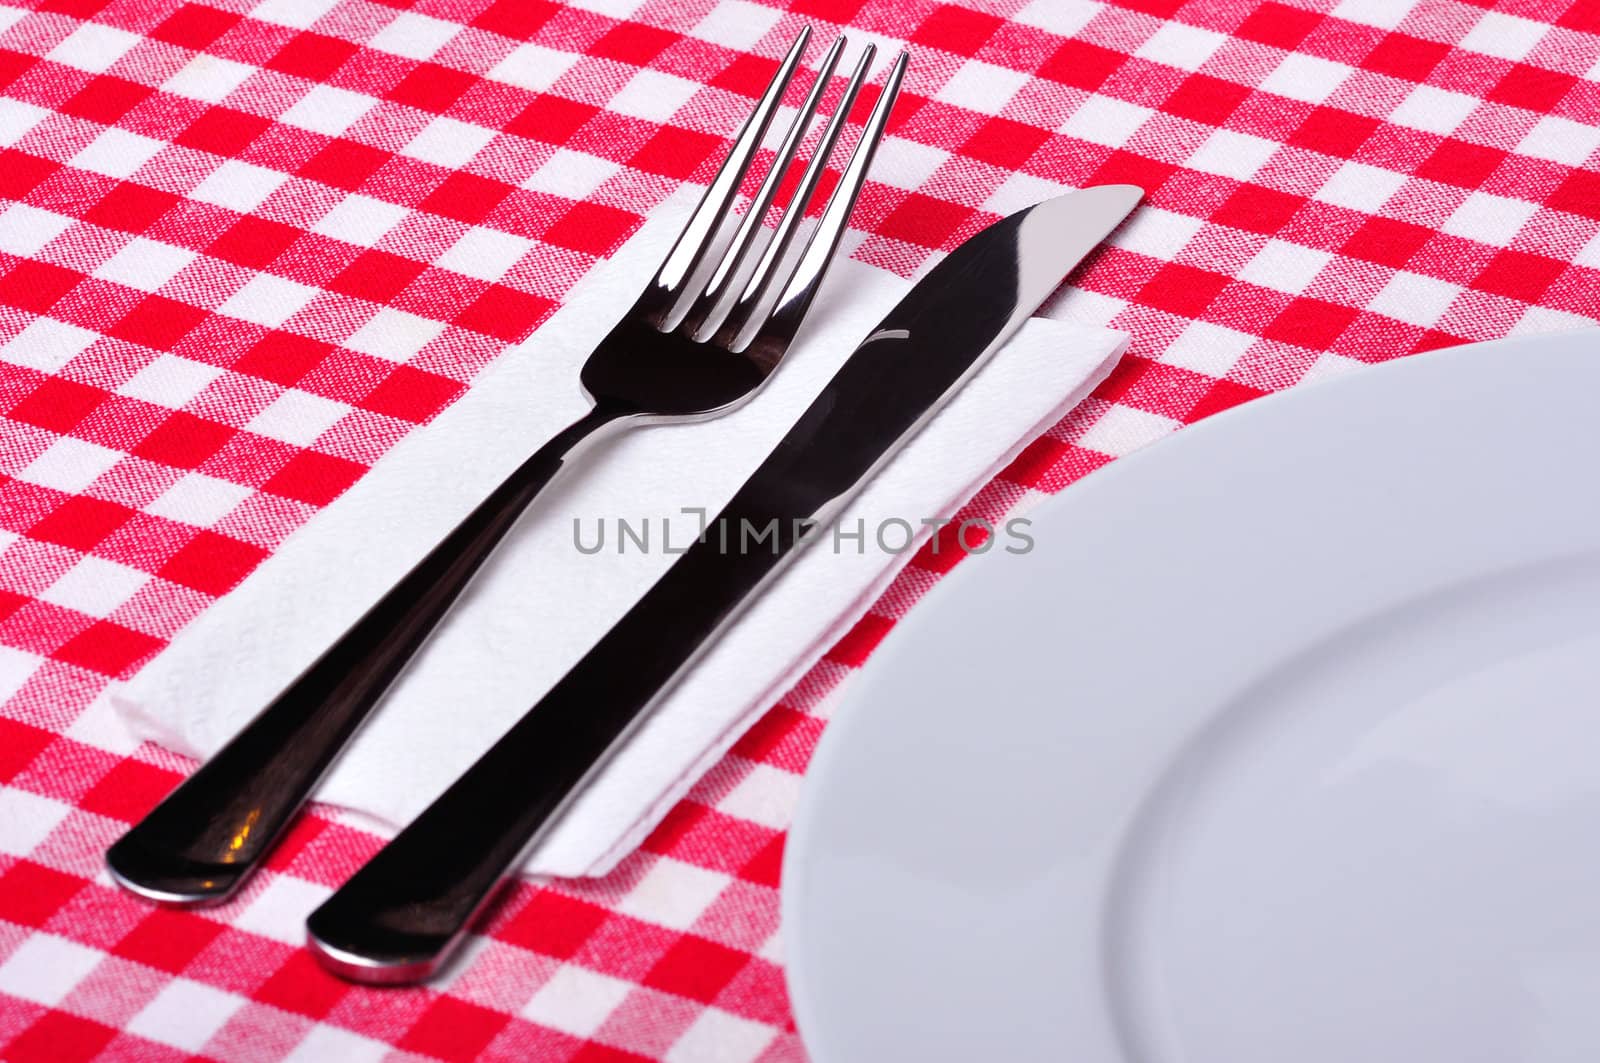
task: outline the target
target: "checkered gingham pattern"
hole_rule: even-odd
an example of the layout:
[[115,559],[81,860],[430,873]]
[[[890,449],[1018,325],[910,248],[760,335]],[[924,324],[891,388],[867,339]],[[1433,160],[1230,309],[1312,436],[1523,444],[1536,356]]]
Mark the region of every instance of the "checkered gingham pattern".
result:
[[109,680],[128,675],[406,434],[456,398],[491,359],[538,328],[575,282],[681,182],[704,182],[802,22],[913,50],[910,78],[856,219],[855,257],[907,274],[995,218],[1069,186],[1127,181],[1149,190],[1147,204],[1060,296],[1070,316],[1131,331],[1133,348],[1111,379],[979,494],[969,512],[994,519],[1189,421],[1297,382],[1447,344],[1583,325],[1600,309],[1600,0],[961,0],[4,0],[0,10],[0,784],[0,1056],[9,1061],[493,1059],[597,1063],[652,1059],[775,1063],[804,1057],[785,1002],[777,921],[780,855],[797,788],[837,685],[961,552],[925,550],[852,633],[756,727],[614,874],[598,882],[523,883],[498,910],[455,977],[433,988],[375,991],[333,981],[299,948],[302,917],[380,843],[328,812],[306,818],[241,900],[211,912],[158,911],[119,893],[101,870],[103,849],[190,768],[181,758],[130,741],[93,701]]

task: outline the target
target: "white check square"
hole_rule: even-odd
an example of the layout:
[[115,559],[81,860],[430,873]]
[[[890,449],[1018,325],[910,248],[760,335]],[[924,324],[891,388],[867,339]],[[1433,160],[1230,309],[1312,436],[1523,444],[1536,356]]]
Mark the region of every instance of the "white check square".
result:
[[464,166],[497,135],[494,130],[441,116],[433,120],[402,149],[404,154],[451,169],[458,169]]
[[532,44],[523,44],[514,49],[488,71],[487,77],[537,92],[542,92],[548,89],[578,61],[579,55],[550,49]]
[[1523,138],[1516,149],[1519,153],[1575,167],[1582,166],[1600,145],[1600,127],[1576,122],[1559,116],[1548,115],[1541,118]]
[[1134,53],[1137,57],[1188,71],[1197,71],[1229,40],[1224,34],[1174,21],[1165,21]]
[[86,554],[40,595],[41,600],[99,618],[107,617],[153,579],[150,575],[106,559]]
[[1550,28],[1548,24],[1490,10],[1482,12],[1470,31],[1460,41],[1457,47],[1515,61],[1522,60],[1538,45]]
[[1312,366],[1296,381],[1297,386],[1334,379],[1365,368],[1367,364],[1349,357],[1330,352],[1320,352]]
[[1046,313],[1042,315],[1056,320],[1068,321],[1081,326],[1092,327],[1110,327],[1119,315],[1127,309],[1128,304],[1126,300],[1067,284],[1054,300]]
[[284,1063],[328,1063],[333,1060],[342,1063],[378,1063],[391,1053],[390,1046],[333,1026],[318,1023],[284,1059]]
[[1257,340],[1255,336],[1208,322],[1196,321],[1187,327],[1162,353],[1160,362],[1221,379],[1229,374],[1240,359]]
[[1416,5],[1417,0],[1340,0],[1331,13],[1333,17],[1346,21],[1392,30],[1404,22]]
[[399,363],[408,361],[442,333],[447,326],[442,322],[429,319],[390,307],[383,307],[344,343],[347,348]]
[[1289,53],[1279,65],[1262,81],[1260,88],[1264,91],[1309,103],[1321,103],[1327,100],[1352,72],[1349,66],[1301,53]]
[[12,787],[0,788],[0,851],[14,856],[26,856],[35,850],[71,812],[71,806],[63,802]]
[[1105,9],[1105,5],[1091,0],[1033,0],[1010,18],[1014,21],[1044,29],[1062,37],[1073,37]]
[[189,473],[175,483],[165,492],[145,507],[145,511],[153,515],[199,527],[211,527],[234,510],[243,501],[254,493],[254,489],[198,473]]
[[80,493],[117,464],[124,455],[119,451],[69,436],[61,436],[17,474],[19,478],[28,482],[74,494]]
[[1388,117],[1391,123],[1447,136],[1461,125],[1481,104],[1479,98],[1426,85],[1418,85]]
[[164,352],[116,389],[118,394],[174,409],[181,408],[203,391],[224,371],[219,367],[194,361]]
[[1077,444],[1083,448],[1116,457],[1125,455],[1167,436],[1179,426],[1176,420],[1160,415],[1122,405],[1111,405],[1084,433]]
[[317,222],[311,231],[356,245],[367,247],[373,246],[407,217],[410,212],[407,208],[358,193],[350,193],[339,201]]
[[232,922],[237,928],[298,947],[305,944],[304,920],[333,892],[331,888],[285,875],[273,876],[260,892]]
[[963,64],[935,95],[938,100],[985,114],[997,114],[1031,79],[1029,74],[1005,68],[977,60],[972,60]]
[[1274,239],[1269,241],[1241,270],[1240,277],[1253,284],[1291,294],[1299,294],[1305,291],[1332,258],[1331,254],[1311,248]]
[[521,1018],[582,1038],[592,1037],[633,989],[628,982],[573,965],[563,964],[539,989],[520,1011]]
[[287,389],[246,424],[249,431],[301,447],[310,446],[329,428],[339,421],[350,409],[346,404],[307,392],[292,388]]
[[693,34],[701,39],[740,51],[748,51],[769,33],[782,17],[782,11],[742,0],[726,0],[716,6],[694,27]]
[[486,227],[469,228],[435,263],[443,268],[491,282],[497,281],[535,246],[531,240]]
[[160,243],[136,236],[94,271],[93,276],[147,292],[155,292],[200,256],[194,252],[168,244]]
[[1004,216],[1064,193],[1068,190],[1067,186],[1019,171],[1008,176],[983,204],[984,210]]
[[32,257],[73,224],[73,219],[21,203],[13,203],[0,214],[0,250],[21,257]]
[[279,327],[312,302],[318,294],[318,289],[267,273],[257,273],[218,308],[220,313],[272,328]]
[[372,97],[327,85],[315,85],[281,116],[281,122],[336,138],[377,105],[377,101]]
[[1116,246],[1165,261],[1172,261],[1203,226],[1204,222],[1198,218],[1153,207],[1145,207],[1135,212],[1126,224],[1120,227],[1111,239]]
[[100,23],[84,22],[46,54],[45,59],[91,73],[101,73],[108,69],[143,39],[138,35]]
[[299,29],[308,29],[337,5],[338,0],[266,0],[249,10],[250,17],[256,20]]
[[1462,290],[1459,286],[1438,279],[1400,270],[1378,293],[1369,305],[1370,310],[1404,322],[1422,327],[1431,327],[1441,319]]
[[58,1005],[99,963],[103,955],[96,950],[50,933],[35,933],[25,938],[0,967],[0,992],[47,1006]]
[[1320,201],[1369,213],[1378,211],[1406,182],[1406,176],[1391,171],[1351,161],[1343,164],[1313,196]]
[[1529,305],[1510,331],[1511,335],[1523,335],[1575,331],[1592,328],[1594,323],[1590,318],[1551,308]]
[[600,157],[563,148],[558,150],[537,170],[522,182],[521,187],[528,190],[545,192],[576,200],[586,200],[606,181],[620,171],[621,165]]
[[0,349],[0,360],[49,373],[58,371],[94,343],[100,336],[95,332],[49,318],[38,316]]
[[717,803],[718,811],[778,830],[789,827],[802,779],[798,774],[768,765],[758,763],[735,787]]
[[246,1002],[244,998],[180,976],[166,984],[156,996],[128,1022],[128,1031],[142,1037],[197,1053]]
[[778,1034],[778,1030],[773,1026],[737,1016],[716,1007],[709,1007],[701,1012],[667,1052],[664,1058],[667,1063],[695,1063],[699,1061],[714,1060],[724,1063],[751,1063],[764,1052]]
[[[13,647],[0,646],[0,701],[8,700],[18,692],[37,671],[44,658]],[[0,550],[4,549],[19,538],[15,533],[0,533]],[[81,715],[92,715],[89,711]]]
[[608,109],[618,113],[660,123],[668,120],[702,88],[695,82],[657,71],[646,69],[638,71],[607,104]]
[[919,143],[902,137],[887,136],[880,144],[873,166],[874,179],[890,186],[908,190],[920,189],[950,158],[950,154],[939,148]]
[[1061,128],[1061,132],[1079,139],[1114,148],[1120,147],[1128,142],[1154,113],[1152,109],[1105,96],[1094,95],[1090,97],[1071,114]]
[[1494,246],[1507,246],[1539,209],[1535,203],[1473,191],[1441,225],[1444,232]]
[[9,146],[14,144],[52,113],[42,108],[16,100],[5,99],[0,101],[0,145]]
[[724,873],[708,870],[668,857],[659,857],[617,906],[618,910],[645,920],[675,929],[686,930],[693,925],[729,884],[731,878]]
[[115,127],[109,127],[74,156],[71,162],[74,166],[114,178],[129,178],[166,146],[164,142]]
[[221,103],[256,72],[256,68],[209,54],[197,54],[190,62],[181,68],[162,85],[163,90],[172,94],[211,103]]
[[461,32],[461,25],[412,12],[403,12],[370,40],[370,46],[394,54],[424,61],[434,55]]
[[634,14],[646,0],[569,0],[570,5],[617,19],[625,19]]
[[287,174],[235,160],[227,160],[203,180],[190,194],[190,198],[246,213],[254,211],[272,195],[288,178]]
[[1225,129],[1218,129],[1208,137],[1184,164],[1191,169],[1242,180],[1250,180],[1277,152],[1282,145],[1274,141],[1248,134]]

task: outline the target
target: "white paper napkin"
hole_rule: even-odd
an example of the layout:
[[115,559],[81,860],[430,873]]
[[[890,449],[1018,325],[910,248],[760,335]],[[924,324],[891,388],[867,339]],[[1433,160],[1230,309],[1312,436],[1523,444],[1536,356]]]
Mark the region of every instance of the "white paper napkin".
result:
[[[835,264],[796,346],[760,395],[730,416],[692,425],[639,428],[607,440],[568,465],[488,564],[320,789],[318,799],[354,810],[389,828],[412,819],[553,684],[676,558],[662,549],[663,521],[677,549],[698,533],[695,506],[715,515],[909,282],[848,259]],[[111,698],[136,734],[197,758],[211,754],[320,653],[534,448],[585,410],[577,369],[660,262],[690,205],[682,195],[663,207],[616,256],[597,267],[535,336],[484,372],[467,395],[394,448],[348,492],[317,515]],[[673,689],[530,859],[526,871],[569,876],[604,874],[636,845],[687,790],[867,609],[913,552],[884,552],[875,541],[880,522],[948,516],[1104,377],[1126,344],[1124,334],[1034,318],[868,486],[839,524],[848,530],[865,520],[866,544],[822,542],[805,551]],[[617,518],[650,526],[650,550],[618,553]],[[582,553],[594,545],[601,520],[607,533],[602,553]],[[898,547],[905,531],[886,524],[889,547]]]

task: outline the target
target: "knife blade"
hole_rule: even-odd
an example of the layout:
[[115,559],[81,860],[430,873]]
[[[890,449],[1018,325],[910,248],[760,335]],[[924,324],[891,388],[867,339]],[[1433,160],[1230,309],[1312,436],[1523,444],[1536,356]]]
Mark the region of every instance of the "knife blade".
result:
[[[1143,194],[1136,186],[1099,186],[1058,197],[1002,219],[965,242],[923,277],[861,343],[700,538],[553,688],[455,783],[308,918],[308,944],[325,967],[350,980],[373,984],[407,984],[433,976],[457,949],[470,922],[657,699],[698,657],[761,585],[776,574],[817,527],[826,526],[884,463],[928,421],[1135,206]],[[759,529],[758,549],[742,549],[745,528]],[[729,528],[739,528],[741,549],[728,549]]]

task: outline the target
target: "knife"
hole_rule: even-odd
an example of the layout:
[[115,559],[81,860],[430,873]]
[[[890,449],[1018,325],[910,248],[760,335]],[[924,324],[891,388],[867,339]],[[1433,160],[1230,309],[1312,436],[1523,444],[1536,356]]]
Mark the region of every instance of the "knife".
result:
[[[461,777],[308,918],[308,944],[323,965],[342,977],[368,984],[412,984],[436,974],[460,945],[467,927],[654,702],[698,657],[759,587],[776,574],[817,527],[825,527],[893,454],[924,425],[1135,206],[1143,193],[1133,185],[1093,187],[1052,199],[1004,218],[963,243],[919,281],[862,342],[702,536],[539,702]],[[729,549],[747,527],[762,536],[752,549]]]

